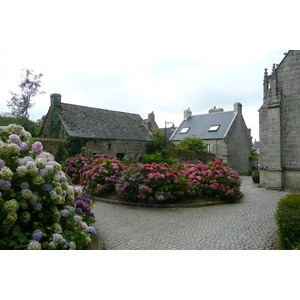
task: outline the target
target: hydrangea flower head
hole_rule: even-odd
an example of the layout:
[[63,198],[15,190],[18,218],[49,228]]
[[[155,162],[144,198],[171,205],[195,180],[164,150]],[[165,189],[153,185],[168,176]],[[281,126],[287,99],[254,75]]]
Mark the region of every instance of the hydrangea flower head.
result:
[[1,169],[5,166],[5,162],[4,161],[0,159],[0,169]]
[[29,187],[29,183],[27,182],[22,182],[20,186],[22,189],[28,189]]
[[64,209],[60,211],[60,213],[62,217],[68,217],[69,213],[70,212],[66,209]]
[[21,142],[19,146],[21,151],[27,151],[29,148],[27,143],[25,142]]
[[41,154],[43,151],[43,146],[41,142],[38,141],[36,142],[32,145],[32,149],[31,149],[34,154],[37,155]]
[[11,134],[9,137],[8,143],[13,144],[15,144],[19,146],[21,144],[21,140],[19,136],[15,134]]
[[75,216],[74,217],[74,221],[78,223],[82,221],[82,217],[81,217],[77,215]]
[[76,250],[76,246],[75,242],[72,241],[68,243],[69,249],[70,250]]
[[93,226],[90,226],[87,228],[87,232],[92,233],[94,233],[95,235],[96,231],[95,228]]
[[6,181],[10,181],[12,179],[13,175],[13,173],[10,168],[6,167],[4,167],[0,170],[0,174],[3,180]]
[[11,182],[9,181],[5,181],[2,179],[0,179],[0,190],[2,190],[6,191],[10,189],[11,187]]
[[43,207],[42,204],[43,203],[37,202],[38,203],[34,204],[33,208],[38,211],[41,211]]
[[76,187],[75,190],[80,196],[83,192],[81,187]]
[[34,240],[39,242],[41,240],[42,236],[42,231],[38,230],[35,230],[32,235],[32,237]]
[[31,240],[29,244],[28,243],[28,248],[26,249],[31,250],[41,250],[41,245],[38,241],[34,240]]

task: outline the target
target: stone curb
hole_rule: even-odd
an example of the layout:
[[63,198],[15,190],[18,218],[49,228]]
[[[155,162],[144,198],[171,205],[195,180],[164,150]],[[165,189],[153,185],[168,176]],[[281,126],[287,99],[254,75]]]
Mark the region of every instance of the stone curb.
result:
[[209,202],[198,204],[190,204],[186,205],[174,204],[147,204],[141,203],[127,202],[123,202],[116,200],[105,199],[103,198],[91,196],[84,194],[85,197],[92,199],[96,201],[116,205],[133,206],[151,208],[179,208],[179,207],[183,208],[196,207],[209,206],[223,204],[229,204],[237,202],[237,201],[242,199],[243,195],[240,196],[240,197],[233,201],[228,200],[226,201],[213,202]]

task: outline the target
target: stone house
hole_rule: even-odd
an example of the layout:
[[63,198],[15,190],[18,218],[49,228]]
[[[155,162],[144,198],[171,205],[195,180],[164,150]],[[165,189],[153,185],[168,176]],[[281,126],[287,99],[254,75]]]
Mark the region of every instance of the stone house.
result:
[[83,146],[90,151],[94,153],[103,153],[110,154],[121,159],[125,157],[129,159],[139,160],[146,151],[146,143],[151,140],[151,134],[145,126],[144,121],[140,115],[77,105],[62,103],[60,94],[51,94],[51,105],[44,121],[40,134],[40,138],[66,139],[73,142],[72,147],[77,147],[77,154]]
[[242,104],[238,103],[234,103],[234,110],[225,112],[222,108],[212,108],[208,114],[197,115],[193,115],[190,109],[184,111],[184,119],[180,125],[171,137],[171,142],[178,143],[186,137],[198,137],[202,139],[207,146],[207,150],[215,154],[216,159],[219,159],[226,163],[241,174],[248,174],[250,167],[249,157],[251,154],[252,141],[251,132],[247,127],[242,114]]
[[273,65],[272,73],[268,74],[267,68],[264,74],[264,90],[263,103],[259,110],[260,134],[260,186],[271,189],[283,189],[285,188],[300,189],[300,86],[300,50],[290,50],[278,65]]

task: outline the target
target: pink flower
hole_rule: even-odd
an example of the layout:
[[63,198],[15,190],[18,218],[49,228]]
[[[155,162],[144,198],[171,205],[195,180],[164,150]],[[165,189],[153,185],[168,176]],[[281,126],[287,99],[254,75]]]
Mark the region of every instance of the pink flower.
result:
[[43,146],[41,142],[38,141],[36,142],[32,145],[32,152],[36,155],[37,155],[41,154],[43,150]]
[[162,201],[163,199],[164,201],[164,196],[162,195],[161,194],[158,198],[158,200]]
[[81,192],[83,192],[81,187],[76,187],[75,190],[79,195],[83,193]]

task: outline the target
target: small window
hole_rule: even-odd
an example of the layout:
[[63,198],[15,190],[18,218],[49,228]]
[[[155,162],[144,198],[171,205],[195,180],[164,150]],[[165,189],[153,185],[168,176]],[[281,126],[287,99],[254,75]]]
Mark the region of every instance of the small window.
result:
[[207,145],[207,151],[210,152],[211,152],[211,144],[207,144],[206,147]]
[[125,153],[117,153],[116,156],[118,159],[123,160],[125,156]]
[[219,129],[220,125],[212,125],[208,131],[210,132],[213,131],[217,131]]
[[189,131],[190,127],[185,127],[187,128],[182,128],[180,132],[180,134],[185,134]]

